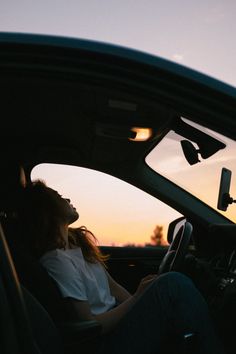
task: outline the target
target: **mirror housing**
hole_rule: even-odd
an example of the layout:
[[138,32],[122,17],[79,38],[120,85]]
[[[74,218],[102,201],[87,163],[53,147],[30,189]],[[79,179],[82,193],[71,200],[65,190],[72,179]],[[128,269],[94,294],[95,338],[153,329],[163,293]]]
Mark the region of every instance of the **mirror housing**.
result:
[[199,150],[197,150],[191,142],[187,140],[182,140],[180,141],[183,152],[186,159],[190,165],[196,164],[196,163],[200,162],[199,158],[198,157]]

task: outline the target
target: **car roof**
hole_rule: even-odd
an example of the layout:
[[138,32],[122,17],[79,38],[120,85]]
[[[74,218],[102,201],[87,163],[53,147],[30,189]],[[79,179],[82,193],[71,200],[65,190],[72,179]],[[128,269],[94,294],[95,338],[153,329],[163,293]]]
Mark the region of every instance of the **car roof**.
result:
[[[152,55],[131,49],[104,43],[80,39],[42,35],[15,33],[0,33],[0,66],[3,91],[1,101],[6,138],[11,139],[9,148],[21,151],[22,156],[27,156],[27,161],[33,165],[43,160],[78,164],[95,168],[109,165],[127,164],[135,166],[138,160],[143,160],[147,153],[170,128],[176,118],[183,116],[222,133],[234,139],[236,135],[235,115],[236,111],[236,92],[235,88],[193,70]],[[154,128],[155,138],[141,143],[130,142],[130,127],[149,127]]]

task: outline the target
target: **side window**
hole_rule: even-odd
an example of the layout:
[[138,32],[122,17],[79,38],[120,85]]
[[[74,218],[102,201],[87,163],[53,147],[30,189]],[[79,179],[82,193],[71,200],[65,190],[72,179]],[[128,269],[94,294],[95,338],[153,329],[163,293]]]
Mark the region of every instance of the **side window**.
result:
[[171,208],[143,191],[127,183],[109,175],[90,169],[72,166],[53,164],[40,164],[33,168],[31,175],[31,180],[40,179],[45,181],[48,186],[56,190],[64,197],[70,199],[80,216],[78,220],[71,226],[75,227],[80,226],[85,226],[94,233],[101,246],[136,246],[141,247],[146,246],[167,245],[166,236],[169,223],[182,215]]

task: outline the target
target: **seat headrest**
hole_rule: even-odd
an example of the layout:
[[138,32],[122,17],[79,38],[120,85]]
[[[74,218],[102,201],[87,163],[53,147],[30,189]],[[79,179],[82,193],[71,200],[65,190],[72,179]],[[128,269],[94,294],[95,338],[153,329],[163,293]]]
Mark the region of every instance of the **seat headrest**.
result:
[[26,186],[26,178],[24,170],[20,163],[17,161],[11,160],[1,161],[0,184],[0,208],[3,210],[9,210],[13,208],[16,201],[18,193]]

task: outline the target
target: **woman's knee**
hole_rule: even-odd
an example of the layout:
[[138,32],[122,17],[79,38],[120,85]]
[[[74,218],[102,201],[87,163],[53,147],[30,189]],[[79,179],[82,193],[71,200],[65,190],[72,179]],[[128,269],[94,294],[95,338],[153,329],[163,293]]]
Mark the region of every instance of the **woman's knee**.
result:
[[192,280],[188,277],[182,273],[174,271],[166,273],[165,273],[159,276],[156,281],[157,282],[177,284],[180,284],[193,285]]
[[189,278],[185,275],[181,273],[177,272],[169,272],[159,276],[153,284],[154,290],[155,288],[158,292],[162,291],[166,293],[172,294],[176,294],[174,295],[185,293],[190,291],[188,290],[196,290],[196,289],[191,279]]
[[173,272],[166,273],[166,275],[168,279],[168,281],[174,282],[182,284],[193,285],[193,283],[191,279],[189,277],[182,273],[175,271],[171,271]]

